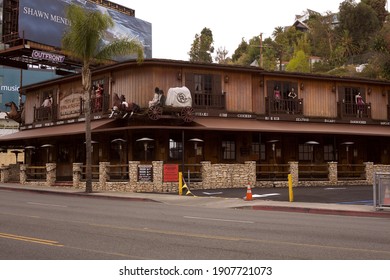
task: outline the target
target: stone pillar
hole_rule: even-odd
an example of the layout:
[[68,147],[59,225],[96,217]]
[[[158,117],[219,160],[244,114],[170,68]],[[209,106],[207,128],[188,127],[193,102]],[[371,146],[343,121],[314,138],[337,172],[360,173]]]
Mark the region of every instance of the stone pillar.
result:
[[[243,176],[247,175],[247,181],[246,183],[251,185],[251,187],[255,187],[256,183],[256,162],[254,161],[246,161],[245,164],[245,170],[248,172],[245,174],[243,174]],[[244,186],[246,186],[245,184]]]
[[154,191],[159,192],[163,192],[163,161],[154,161],[152,162],[153,170],[153,179]]
[[201,163],[202,167],[201,168],[202,178],[202,182],[203,186],[202,187],[203,189],[207,189],[210,188],[211,183],[210,180],[211,171],[212,167],[211,162],[207,161],[202,161]]
[[0,166],[1,178],[1,183],[7,183],[9,180],[9,167],[7,166],[2,166],[1,168]]
[[298,162],[289,162],[289,171],[292,177],[292,183],[293,187],[297,187],[299,184],[299,167]]
[[338,173],[337,169],[338,163],[336,162],[328,162],[328,179],[330,184],[332,185],[336,185],[338,181]]
[[110,162],[100,162],[99,165],[99,179],[100,189],[102,190],[106,190],[106,184],[109,179],[109,168]]
[[22,184],[26,184],[27,180],[27,169],[28,165],[25,164],[21,164],[20,167],[20,183]]
[[56,163],[46,163],[46,184],[47,186],[51,186],[55,184],[56,180]]
[[372,184],[373,186],[374,180],[374,166],[373,162],[365,162],[365,174],[367,183]]
[[140,163],[140,161],[130,161],[129,164],[129,183],[130,191],[134,191],[133,192],[137,190],[138,174],[138,166]]
[[73,187],[78,188],[80,187],[81,176],[82,172],[82,163],[73,163]]

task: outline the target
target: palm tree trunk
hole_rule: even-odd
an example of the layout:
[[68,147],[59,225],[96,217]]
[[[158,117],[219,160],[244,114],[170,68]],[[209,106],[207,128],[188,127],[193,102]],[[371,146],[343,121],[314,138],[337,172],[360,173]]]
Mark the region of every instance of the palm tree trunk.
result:
[[92,80],[91,76],[91,72],[89,68],[88,64],[83,67],[82,71],[82,75],[83,85],[85,97],[85,102],[84,106],[85,110],[84,115],[85,113],[85,130],[86,160],[86,192],[90,194],[93,190],[92,185],[92,151],[91,128],[91,80]]

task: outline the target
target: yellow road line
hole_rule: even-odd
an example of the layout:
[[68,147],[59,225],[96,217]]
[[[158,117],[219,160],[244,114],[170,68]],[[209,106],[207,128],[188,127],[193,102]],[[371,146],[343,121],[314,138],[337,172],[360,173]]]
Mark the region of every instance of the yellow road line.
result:
[[16,235],[4,233],[0,233],[0,238],[4,238],[22,241],[28,242],[41,244],[45,245],[62,247],[64,246],[60,244],[56,241],[42,239],[31,237]]

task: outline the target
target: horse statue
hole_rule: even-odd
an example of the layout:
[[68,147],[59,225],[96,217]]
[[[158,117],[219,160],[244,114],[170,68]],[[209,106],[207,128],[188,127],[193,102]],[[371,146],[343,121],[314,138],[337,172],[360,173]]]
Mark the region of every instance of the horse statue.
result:
[[23,123],[24,121],[24,109],[22,105],[19,111],[19,109],[15,102],[11,101],[10,102],[3,104],[7,107],[10,107],[10,111],[8,112],[6,112],[7,118],[11,119],[19,123]]
[[113,106],[111,110],[111,114],[110,114],[109,118],[112,118],[114,116],[119,116],[123,118],[125,118],[129,115],[130,118],[134,113],[136,113],[140,112],[140,107],[136,104],[132,102],[127,102],[125,99],[124,95],[121,95],[121,97],[116,93],[114,93],[113,98]]

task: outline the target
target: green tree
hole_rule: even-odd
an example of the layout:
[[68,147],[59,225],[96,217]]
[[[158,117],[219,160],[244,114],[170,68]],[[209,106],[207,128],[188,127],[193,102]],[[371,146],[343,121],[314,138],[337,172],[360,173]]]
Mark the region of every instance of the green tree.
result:
[[227,55],[228,55],[228,49],[227,51],[225,47],[221,47],[217,49],[215,60],[218,64],[229,64],[231,60]]
[[212,31],[208,28],[205,27],[201,32],[201,34],[196,34],[192,46],[191,44],[191,49],[189,53],[188,53],[190,57],[189,61],[194,62],[212,63],[213,62],[212,58],[211,53],[214,53],[214,49],[213,44],[214,43]]
[[369,44],[370,39],[380,30],[381,26],[380,22],[376,13],[372,7],[363,2],[356,4],[356,2],[352,0],[346,0],[340,4],[339,19],[340,23],[337,29],[342,38],[344,33],[347,32],[351,36],[352,42],[354,45],[358,46],[359,51],[357,52],[362,53],[368,50]]
[[385,23],[387,15],[389,14],[386,9],[387,0],[363,0],[360,2],[362,2],[369,6],[375,11],[378,18],[381,24]]
[[315,15],[310,17],[307,24],[310,28],[308,32],[309,36],[309,40],[311,44],[312,54],[323,58],[324,59],[329,59],[335,47],[336,37],[333,26],[333,14],[329,12],[323,16],[319,15]]
[[113,21],[108,14],[103,14],[98,11],[93,11],[87,10],[77,5],[71,4],[66,11],[66,15],[72,24],[64,35],[62,41],[62,46],[65,52],[70,56],[82,62],[82,84],[85,101],[85,121],[86,127],[85,131],[86,145],[86,192],[92,192],[92,164],[91,121],[91,106],[90,102],[92,85],[91,68],[94,63],[105,63],[110,59],[116,56],[122,56],[132,54],[136,54],[140,63],[144,57],[143,47],[140,42],[134,40],[124,39],[114,41],[107,45],[102,45],[102,39],[106,30],[114,25]]
[[286,67],[286,71],[293,72],[297,72],[308,73],[310,72],[310,68],[309,59],[308,57],[303,50],[298,50],[295,54],[293,58],[291,59]]
[[233,63],[238,64],[238,62],[242,56],[246,54],[249,46],[247,42],[242,38],[241,42],[238,47],[235,51],[233,55],[232,54],[232,59]]

